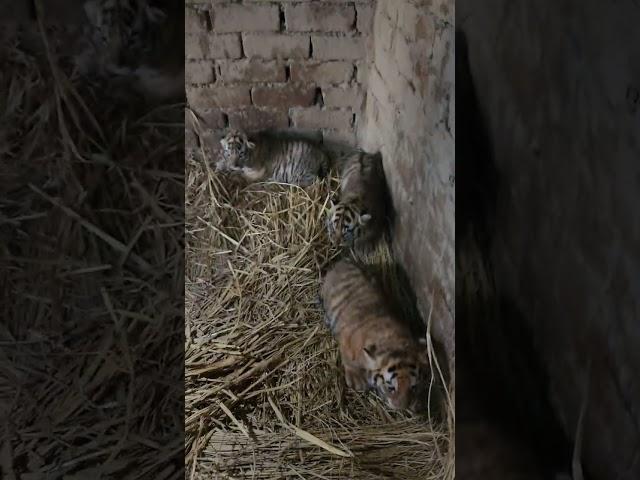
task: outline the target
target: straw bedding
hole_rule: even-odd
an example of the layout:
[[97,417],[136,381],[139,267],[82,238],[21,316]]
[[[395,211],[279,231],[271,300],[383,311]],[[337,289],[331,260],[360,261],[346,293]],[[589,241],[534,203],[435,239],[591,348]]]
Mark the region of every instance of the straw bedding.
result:
[[[0,45],[0,192],[0,369],[0,477],[10,479],[151,478],[161,480],[182,478],[183,460],[183,305],[184,240],[183,105],[168,105],[140,115],[123,116],[122,110],[82,78],[73,74],[58,47],[65,44],[55,30],[32,31],[25,37],[14,32]],[[50,49],[41,49],[45,39]],[[21,40],[29,39],[29,49]]]
[[[186,197],[187,250],[186,255],[186,421],[186,459],[189,478],[246,478],[267,479],[290,478],[364,479],[385,478],[422,479],[453,478],[451,439],[447,422],[389,411],[375,395],[349,392],[344,385],[335,342],[324,325],[318,295],[321,269],[339,253],[330,245],[325,232],[325,213],[330,196],[339,187],[336,178],[322,180],[307,188],[273,184],[240,184],[210,169],[211,158],[203,151],[205,160],[193,158],[187,160]],[[394,297],[404,299],[387,244],[361,260],[377,268]]]

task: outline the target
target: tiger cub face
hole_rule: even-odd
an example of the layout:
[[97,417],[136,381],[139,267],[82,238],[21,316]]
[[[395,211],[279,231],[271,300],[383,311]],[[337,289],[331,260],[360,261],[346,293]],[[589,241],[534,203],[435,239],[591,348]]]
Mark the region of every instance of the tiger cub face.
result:
[[366,212],[362,212],[360,208],[353,204],[349,203],[342,203],[334,204],[331,201],[331,206],[327,221],[328,236],[334,245],[347,245],[352,246],[357,239],[361,236],[361,230],[371,221],[372,216]]
[[248,140],[247,134],[239,130],[232,129],[220,140],[221,148],[221,159],[218,163],[218,168],[226,168],[232,170],[242,170],[246,164],[251,150],[255,148],[255,144]]
[[378,395],[385,400],[389,407],[396,409],[405,409],[416,411],[419,405],[421,388],[419,384],[421,372],[426,363],[426,352],[423,348],[425,344],[422,338],[418,346],[408,345],[404,349],[382,350],[373,345],[366,346],[363,353],[368,367],[368,382],[370,387],[377,391]]

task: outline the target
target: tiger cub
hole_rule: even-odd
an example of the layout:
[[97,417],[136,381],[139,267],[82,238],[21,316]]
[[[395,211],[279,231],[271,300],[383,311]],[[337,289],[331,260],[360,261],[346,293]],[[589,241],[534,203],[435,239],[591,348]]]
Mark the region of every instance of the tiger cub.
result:
[[348,261],[340,260],[328,271],[322,283],[320,294],[325,312],[325,322],[338,343],[347,386],[356,390],[375,389],[391,408],[416,411],[420,404],[418,381],[421,371],[426,365],[427,357],[424,339],[416,340],[407,326],[392,314],[386,304],[382,293],[365,275],[361,269]]
[[324,177],[329,167],[329,157],[318,147],[304,140],[289,140],[273,138],[263,135],[258,138],[254,142],[249,140],[246,134],[239,130],[231,129],[220,141],[222,149],[220,158],[216,165],[219,170],[229,170],[239,172],[246,180],[256,182],[268,180],[293,184],[305,187],[311,184],[319,177]]
[[387,188],[382,163],[381,153],[374,154],[358,151],[344,158],[342,167],[339,203],[335,204],[332,201],[327,219],[327,228],[330,240],[336,245],[351,247],[362,250],[367,250],[373,247],[384,231],[387,218]]

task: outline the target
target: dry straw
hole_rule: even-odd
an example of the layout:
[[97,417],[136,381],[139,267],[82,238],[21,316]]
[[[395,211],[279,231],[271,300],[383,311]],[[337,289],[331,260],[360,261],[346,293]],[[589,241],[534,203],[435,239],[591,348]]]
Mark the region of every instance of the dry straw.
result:
[[[408,479],[441,479],[454,477],[450,423],[390,411],[372,394],[357,394],[345,389],[335,343],[323,323],[318,298],[321,269],[339,253],[329,244],[325,231],[325,214],[329,199],[338,186],[336,179],[326,179],[306,188],[265,183],[246,185],[212,171],[207,151],[187,160],[186,195],[187,237],[186,270],[186,459],[189,478],[270,479],[290,478],[351,479],[399,478]],[[377,270],[391,291],[400,284],[386,244],[364,260]],[[395,296],[402,299],[402,291],[395,291]]]
[[0,442],[0,469],[2,478],[39,479],[133,478],[180,479],[183,456],[182,374],[184,259],[183,189],[183,105],[166,106],[145,115],[124,117],[122,111],[84,79],[74,75],[63,55],[69,45],[70,32],[41,27],[5,36],[0,47],[0,224]]

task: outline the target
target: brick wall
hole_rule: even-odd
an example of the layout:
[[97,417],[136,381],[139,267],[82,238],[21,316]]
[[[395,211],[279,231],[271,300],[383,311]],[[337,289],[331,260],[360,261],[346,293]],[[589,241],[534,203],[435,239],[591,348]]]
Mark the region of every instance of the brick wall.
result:
[[445,346],[452,367],[455,356],[454,246],[455,204],[454,169],[455,146],[454,35],[454,0],[433,1],[415,0],[378,0],[374,13],[373,46],[368,53],[369,67],[364,121],[358,124],[358,142],[369,151],[382,150],[385,170],[396,212],[396,224],[394,228],[394,247],[396,255],[404,265],[415,292],[425,321],[431,315],[434,337]]
[[[433,308],[435,338],[445,344],[450,360],[454,358],[454,147],[453,0],[430,1],[420,0],[322,0],[222,1],[204,2],[187,0],[186,18],[186,58],[187,97],[189,105],[200,117],[204,126],[200,139],[206,147],[217,148],[215,140],[225,127],[295,129],[330,144],[356,144],[370,151],[382,151],[385,169],[399,220],[394,231],[397,257],[406,265],[425,319]],[[188,130],[187,142],[192,147],[197,145],[197,136]]]
[[[280,129],[291,128],[328,143],[336,142],[354,144],[356,131],[364,104],[365,60],[371,29],[374,0],[346,1],[250,1],[232,2],[215,0],[208,2],[186,0],[185,33],[187,99],[189,105],[200,117],[204,128],[200,137],[206,147],[216,147],[214,140],[225,127],[239,127],[250,131],[266,128]],[[187,131],[187,142],[191,148],[197,146],[197,138],[191,129]]]

